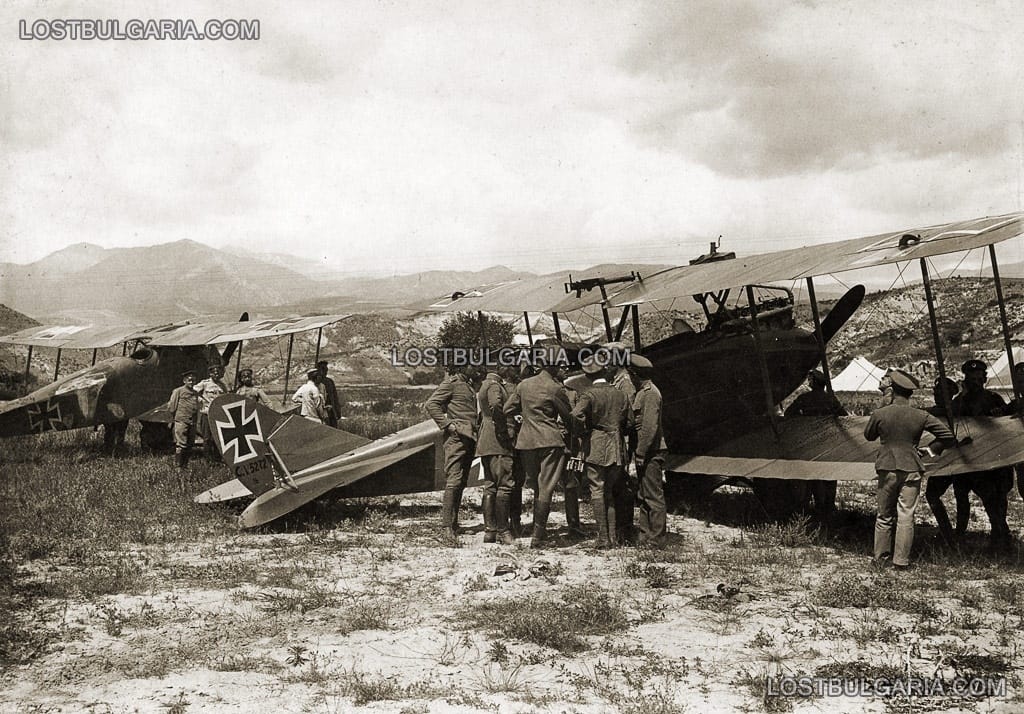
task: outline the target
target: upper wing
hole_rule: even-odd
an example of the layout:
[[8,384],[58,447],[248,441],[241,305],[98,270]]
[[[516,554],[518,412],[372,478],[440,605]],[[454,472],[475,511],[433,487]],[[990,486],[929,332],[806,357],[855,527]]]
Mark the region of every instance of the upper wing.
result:
[[[874,462],[878,449],[878,442],[869,442],[862,436],[868,417],[798,417],[782,421],[778,439],[768,427],[736,438],[700,455],[669,454],[664,467],[671,471],[752,478],[823,480],[870,480],[876,477]],[[946,450],[938,458],[925,460],[927,475],[951,475],[989,470],[1024,462],[1024,425],[1018,417],[962,418],[956,421],[956,433],[961,439],[969,435],[971,441]]]
[[636,282],[617,291],[608,302],[612,305],[621,306],[702,293],[726,288],[763,283],[794,280],[969,250],[1013,238],[1024,232],[1024,212],[901,231],[696,265],[670,268]]
[[264,337],[279,336],[321,328],[348,318],[347,314],[308,316],[244,322],[233,321],[229,322],[194,323],[182,325],[173,325],[147,329],[135,333],[131,337],[135,339],[145,339],[153,346],[186,346],[219,344]]
[[139,331],[140,327],[126,325],[105,327],[95,326],[77,326],[59,325],[57,326],[40,326],[32,327],[0,337],[0,343],[31,346],[49,347],[63,349],[98,349],[110,347],[130,339]]

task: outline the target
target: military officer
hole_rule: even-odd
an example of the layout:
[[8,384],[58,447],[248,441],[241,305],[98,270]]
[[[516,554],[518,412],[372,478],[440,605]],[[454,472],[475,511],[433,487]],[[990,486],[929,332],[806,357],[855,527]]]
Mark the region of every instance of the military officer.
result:
[[328,375],[328,361],[321,360],[316,363],[316,367],[320,375],[318,386],[321,392],[324,402],[325,419],[324,423],[334,428],[338,427],[340,414],[339,405],[339,401],[335,382]]
[[253,380],[253,370],[247,368],[239,371],[239,378],[240,384],[235,391],[240,396],[251,399],[265,406],[269,406],[270,400],[265,391],[260,387],[254,385]]
[[[797,396],[784,413],[785,419],[797,416],[846,416],[847,412],[835,395],[826,390],[827,384],[824,373],[820,370],[815,369],[809,372],[807,382],[809,390]],[[814,510],[819,517],[828,518],[834,513],[837,488],[837,482],[833,480],[812,480],[807,483],[808,494],[814,501]]]
[[[616,525],[619,543],[635,542],[634,509],[637,500],[638,484],[638,475],[631,475],[627,460],[622,467],[622,475],[615,483],[614,492],[616,515]],[[618,389],[626,396],[628,404],[632,406],[636,395],[636,388],[628,367],[630,354],[626,345],[620,342],[611,342],[603,346],[614,359],[617,366],[612,381],[613,386]]]
[[424,404],[425,410],[444,434],[443,448],[444,452],[446,482],[441,515],[442,527],[446,533],[458,536],[458,514],[463,493],[466,486],[475,451],[477,435],[477,395],[472,385],[466,368],[452,366],[449,370],[449,374],[434,391]]
[[190,453],[195,441],[196,426],[199,410],[199,397],[194,388],[194,372],[190,370],[181,374],[182,386],[173,389],[169,399],[168,407],[173,419],[173,435],[175,447],[175,457],[177,466],[182,469],[186,468],[189,460]]
[[555,378],[560,365],[568,362],[561,347],[551,345],[545,353],[536,355],[538,374],[520,381],[504,406],[505,417],[522,416],[522,423],[514,445],[522,458],[527,482],[535,478],[537,485],[534,501],[534,528],[530,548],[542,548],[546,538],[546,527],[554,491],[564,467],[565,457],[565,442],[562,427],[571,425],[571,413],[565,388]]
[[208,377],[199,382],[194,386],[194,390],[199,396],[199,413],[198,430],[203,439],[204,449],[208,457],[214,460],[219,460],[219,455],[211,433],[208,414],[210,406],[217,397],[228,392],[227,387],[223,380],[223,368],[219,361],[210,365],[208,369]]
[[[958,475],[954,481],[954,489],[958,481],[962,488],[968,488],[979,496],[989,518],[991,526],[990,543],[993,548],[1006,548],[1012,544],[1012,536],[1007,522],[1008,502],[1007,496],[1013,485],[1014,472],[1012,466],[986,471],[974,472]],[[1000,395],[985,387],[987,380],[987,364],[978,358],[965,361],[961,367],[963,375],[963,389],[952,401],[953,416],[986,417],[1003,415],[1007,410],[1007,405]]]
[[484,543],[500,542],[508,546],[514,543],[509,524],[509,516],[513,486],[512,461],[513,442],[510,436],[503,409],[511,388],[501,374],[502,368],[488,369],[477,395],[480,417],[479,436],[475,453],[480,456],[484,480],[482,502],[482,508],[485,528]]
[[300,407],[300,415],[305,418],[318,423],[323,423],[326,415],[323,404],[323,398],[318,386],[318,382],[320,378],[320,373],[318,369],[307,370],[307,381],[297,389],[291,398],[292,403]]
[[919,384],[913,376],[901,370],[894,370],[889,374],[891,403],[876,410],[871,416],[863,434],[868,441],[882,441],[874,464],[878,475],[877,506],[874,540],[874,562],[880,565],[891,563],[897,569],[908,569],[914,533],[914,517],[924,470],[924,466],[917,451],[917,444],[924,431],[932,433],[943,446],[956,444],[954,436],[947,426],[934,416],[910,405],[910,397]]
[[633,413],[624,393],[607,382],[608,370],[594,358],[583,362],[582,367],[591,385],[580,392],[572,412],[577,433],[582,435],[581,457],[585,463],[586,477],[590,488],[592,509],[598,529],[594,547],[602,549],[617,545],[615,503],[613,492],[616,481],[621,477],[626,458],[623,447],[623,439],[633,425]]
[[647,358],[634,353],[630,358],[630,371],[637,388],[632,407],[636,433],[635,465],[638,482],[638,494],[640,515],[638,520],[639,544],[659,548],[664,547],[667,537],[667,519],[663,467],[666,445],[663,437],[662,422],[662,394],[652,381],[653,365]]

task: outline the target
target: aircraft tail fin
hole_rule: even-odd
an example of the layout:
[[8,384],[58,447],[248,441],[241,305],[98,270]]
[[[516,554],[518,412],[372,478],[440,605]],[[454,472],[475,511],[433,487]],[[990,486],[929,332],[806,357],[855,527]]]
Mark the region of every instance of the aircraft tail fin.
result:
[[[214,400],[210,407],[209,418],[211,435],[227,466],[234,472],[235,478],[251,494],[258,495],[274,487],[275,477],[267,442],[269,436],[288,416],[252,400],[235,394],[224,394]],[[220,495],[207,492],[196,499],[206,501],[218,500],[245,495],[244,491],[234,488],[221,491]],[[235,494],[230,496],[224,496],[228,492]]]

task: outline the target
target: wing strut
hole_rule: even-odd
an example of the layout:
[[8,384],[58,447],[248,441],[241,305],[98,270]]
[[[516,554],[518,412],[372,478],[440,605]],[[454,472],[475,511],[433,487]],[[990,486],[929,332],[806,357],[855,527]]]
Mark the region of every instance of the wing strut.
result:
[[553,312],[552,315],[555,333],[555,338],[560,342],[562,339],[560,324],[557,312]]
[[620,341],[629,317],[630,311],[630,306],[625,306],[616,329],[615,337],[615,341]]
[[639,352],[642,347],[641,342],[639,318],[639,310],[637,304],[633,304],[631,307],[632,323],[634,346],[634,350]]
[[1008,366],[1015,398],[1018,405],[1022,404],[1020,386],[1015,376],[1014,366],[1014,360],[1004,300],[994,244],[990,244],[989,248],[1001,324],[1003,338],[1008,360]]
[[53,381],[57,380],[59,373],[62,349],[58,347],[57,351],[55,363],[55,368]]
[[323,327],[318,328],[317,335],[317,339],[315,353],[314,366],[318,366],[319,360],[322,337]]
[[822,369],[826,382],[826,388],[829,395],[834,398],[834,393],[831,378],[826,349],[814,287],[813,277],[807,277],[808,294],[815,328],[815,335],[819,350]]
[[97,358],[98,350],[97,348],[93,348],[92,355],[91,366],[95,366]]
[[26,394],[30,391],[29,388],[30,366],[32,357],[33,349],[33,345],[28,345],[28,349],[25,370],[24,377],[25,375],[24,384],[25,392]]
[[244,341],[239,341],[236,357],[236,367],[234,381],[235,389],[238,390],[239,381],[239,377],[241,369],[241,357],[244,346]]
[[955,434],[955,426],[952,414],[951,398],[946,385],[946,375],[938,329],[934,303],[931,284],[925,258],[919,258],[930,321],[939,377],[939,385],[947,422],[950,429]]
[[529,311],[523,311],[523,317],[528,340],[531,347],[533,346],[533,339],[528,312]]
[[747,285],[746,290],[751,316],[751,321],[762,379],[765,392],[767,411],[772,432],[777,439],[779,435],[778,426],[776,422],[775,405],[770,377],[764,352],[760,330],[756,303],[751,285]]
[[291,360],[293,351],[294,333],[289,335],[289,341],[286,362],[286,369],[284,389],[284,393],[282,397],[282,404],[283,406],[287,404]]

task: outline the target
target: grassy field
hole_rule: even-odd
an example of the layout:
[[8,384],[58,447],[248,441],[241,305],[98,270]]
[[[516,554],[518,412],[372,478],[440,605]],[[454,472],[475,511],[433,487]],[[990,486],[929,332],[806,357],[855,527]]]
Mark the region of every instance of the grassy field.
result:
[[[197,459],[183,484],[169,457],[145,455],[133,447],[120,459],[99,457],[100,435],[84,431],[4,441],[0,534],[0,711],[393,711],[651,712],[742,711],[1019,711],[1024,708],[1022,554],[987,552],[985,513],[976,505],[968,540],[956,551],[941,548],[926,505],[919,511],[914,570],[898,575],[869,566],[872,484],[841,484],[839,520],[827,531],[803,517],[781,524],[766,522],[749,491],[727,488],[698,503],[675,504],[667,549],[592,551],[569,535],[556,512],[552,547],[540,554],[518,545],[503,550],[480,544],[479,494],[468,492],[461,520],[475,531],[452,544],[438,535],[439,496],[315,503],[265,528],[239,533],[233,519],[244,505],[199,506],[190,497],[226,479],[224,467]],[[774,694],[769,683],[782,674],[853,678],[906,676],[987,676],[1006,679],[1006,695],[960,699],[944,696],[845,697],[838,700]],[[420,393],[413,391],[365,398],[348,393],[349,429],[369,434],[398,420],[419,420]],[[1023,508],[1014,493],[1010,523],[1019,533]]]

